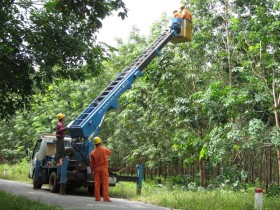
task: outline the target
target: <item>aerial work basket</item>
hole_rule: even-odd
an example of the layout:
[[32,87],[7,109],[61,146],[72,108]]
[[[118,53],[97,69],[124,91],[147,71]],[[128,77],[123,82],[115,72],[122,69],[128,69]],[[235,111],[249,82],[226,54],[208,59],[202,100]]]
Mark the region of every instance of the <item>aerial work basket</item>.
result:
[[173,38],[170,42],[174,44],[185,42],[190,42],[192,39],[192,22],[186,19],[176,18],[171,18],[170,21],[169,26],[172,26],[172,28],[177,28],[178,30],[177,34],[178,36]]

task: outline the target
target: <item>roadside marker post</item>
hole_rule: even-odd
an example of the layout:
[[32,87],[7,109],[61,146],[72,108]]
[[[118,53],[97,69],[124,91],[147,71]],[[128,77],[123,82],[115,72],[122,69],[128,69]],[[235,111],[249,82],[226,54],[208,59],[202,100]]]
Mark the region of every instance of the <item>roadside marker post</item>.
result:
[[263,198],[262,191],[263,193],[262,188],[256,188],[255,191],[255,195],[254,206],[254,210],[262,210],[262,206],[263,202],[262,201]]
[[141,164],[137,165],[138,170],[138,174],[137,189],[137,194],[140,195],[141,193],[142,186],[143,174],[143,166],[144,165]]

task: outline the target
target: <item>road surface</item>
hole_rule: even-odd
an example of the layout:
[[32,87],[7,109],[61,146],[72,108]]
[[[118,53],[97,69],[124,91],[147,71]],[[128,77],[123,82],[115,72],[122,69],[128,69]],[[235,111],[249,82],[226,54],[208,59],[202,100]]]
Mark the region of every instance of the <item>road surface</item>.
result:
[[89,196],[85,193],[78,191],[70,195],[68,194],[63,196],[55,193],[51,193],[45,185],[39,190],[34,190],[32,184],[21,183],[13,181],[6,180],[0,179],[0,189],[9,193],[16,195],[24,196],[48,205],[60,206],[68,210],[110,210],[117,209],[122,210],[122,209],[126,210],[135,209],[140,210],[144,209],[155,210],[170,210],[170,208],[159,207],[157,206],[146,204],[142,202],[130,201],[122,199],[115,198],[111,198],[112,202],[98,202],[94,201],[94,196]]

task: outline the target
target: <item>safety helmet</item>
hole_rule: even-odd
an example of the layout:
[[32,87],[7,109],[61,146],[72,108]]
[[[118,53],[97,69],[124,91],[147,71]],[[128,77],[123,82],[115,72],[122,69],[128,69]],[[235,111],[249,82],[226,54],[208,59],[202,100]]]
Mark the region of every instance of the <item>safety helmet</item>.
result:
[[65,115],[61,113],[57,114],[57,116],[58,120],[62,120],[60,119],[64,118]]
[[180,8],[185,7],[185,5],[186,4],[182,3],[180,4]]
[[95,137],[94,140],[94,144],[96,145],[102,143],[102,141],[100,137]]

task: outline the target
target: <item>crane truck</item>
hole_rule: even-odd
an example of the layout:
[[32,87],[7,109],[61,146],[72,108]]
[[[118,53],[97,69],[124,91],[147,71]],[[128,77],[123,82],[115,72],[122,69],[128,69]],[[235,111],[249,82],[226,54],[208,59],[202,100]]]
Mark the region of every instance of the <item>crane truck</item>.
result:
[[[91,103],[79,116],[68,125],[70,136],[65,138],[65,153],[61,165],[56,165],[50,164],[53,162],[55,146],[54,140],[57,138],[53,135],[44,135],[38,140],[34,149],[31,155],[31,160],[29,177],[33,179],[33,189],[40,189],[43,184],[49,184],[49,188],[51,192],[60,192],[61,195],[65,194],[65,190],[83,187],[87,187],[89,193],[94,192],[94,180],[89,165],[89,155],[93,149],[93,138],[98,135],[102,123],[107,112],[111,109],[117,109],[119,97],[128,89],[132,88],[132,84],[137,77],[141,76],[144,69],[157,55],[160,55],[160,51],[166,44],[170,42],[174,44],[185,42],[190,42],[192,38],[192,23],[186,19],[176,18],[171,18],[169,22],[168,27],[147,49],[134,60],[132,64],[119,73],[114,79]],[[142,186],[142,175],[143,165],[137,165],[138,171],[137,176],[121,176],[116,173],[116,170],[109,168],[109,182],[112,186],[121,181],[136,181],[138,191]]]

